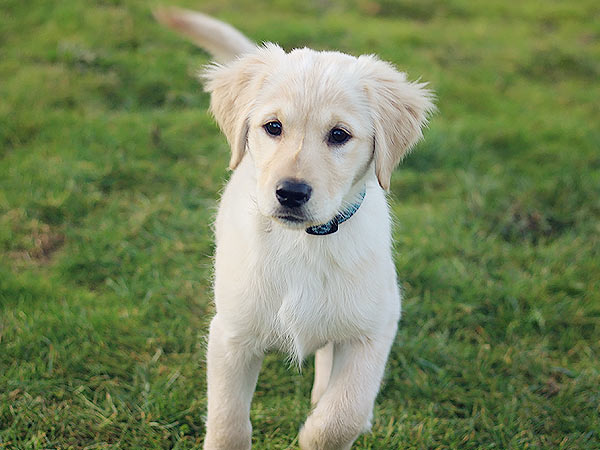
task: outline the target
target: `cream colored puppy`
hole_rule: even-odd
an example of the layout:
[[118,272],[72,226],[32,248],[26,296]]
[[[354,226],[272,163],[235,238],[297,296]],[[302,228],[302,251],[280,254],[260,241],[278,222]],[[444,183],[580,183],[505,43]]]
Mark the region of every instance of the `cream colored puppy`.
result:
[[275,44],[257,46],[229,25],[195,12],[169,9],[156,12],[158,20],[182,33],[212,53],[219,63],[209,66],[202,75],[211,98],[211,110],[232,147],[230,167],[234,171],[222,197],[216,221],[215,301],[217,312],[211,323],[208,346],[208,413],[205,450],[251,448],[250,404],[264,353],[275,348],[286,352],[299,362],[316,351],[315,376],[312,398],[314,408],[299,433],[301,449],[320,450],[350,449],[358,435],[369,428],[372,411],[400,314],[400,297],[391,250],[390,215],[384,191],[389,187],[391,172],[417,140],[433,106],[431,93],[421,84],[408,82],[404,73],[370,55],[355,57],[340,53],[297,49],[287,53]]

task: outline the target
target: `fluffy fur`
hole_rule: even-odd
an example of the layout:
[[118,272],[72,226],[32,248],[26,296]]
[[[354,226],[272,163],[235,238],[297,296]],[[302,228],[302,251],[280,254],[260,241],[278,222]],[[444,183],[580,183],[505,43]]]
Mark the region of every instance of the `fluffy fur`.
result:
[[[251,448],[250,404],[264,352],[273,349],[282,349],[298,361],[316,352],[315,381],[311,398],[314,408],[300,432],[299,445],[304,450],[348,450],[357,436],[369,427],[373,406],[400,315],[400,297],[391,250],[390,216],[385,196],[393,169],[422,135],[421,131],[433,106],[431,93],[422,84],[408,82],[404,73],[371,55],[355,57],[337,52],[319,52],[304,48],[287,53],[275,44],[256,46],[229,25],[195,12],[169,9],[156,12],[157,19],[213,53],[220,63],[209,66],[201,75],[211,96],[211,110],[231,146],[230,168],[234,171],[223,194],[216,222],[215,316],[211,322],[208,349],[208,411],[205,450]],[[278,184],[285,179],[301,180],[312,187],[312,196],[301,209],[298,220],[288,221],[275,194]],[[366,186],[366,198],[357,213],[330,236],[311,236],[304,231],[306,227],[328,222]],[[327,136],[334,127],[346,130],[352,137],[342,145],[332,145]],[[281,136],[268,135],[263,126],[274,119],[283,124]]]

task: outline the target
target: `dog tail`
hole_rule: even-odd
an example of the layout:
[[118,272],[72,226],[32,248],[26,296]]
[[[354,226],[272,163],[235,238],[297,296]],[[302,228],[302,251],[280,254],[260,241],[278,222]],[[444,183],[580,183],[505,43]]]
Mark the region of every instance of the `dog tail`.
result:
[[229,63],[238,56],[256,50],[257,46],[239,31],[228,24],[200,13],[183,9],[167,7],[153,10],[154,17],[162,24],[185,36],[198,46],[208,51],[218,63]]

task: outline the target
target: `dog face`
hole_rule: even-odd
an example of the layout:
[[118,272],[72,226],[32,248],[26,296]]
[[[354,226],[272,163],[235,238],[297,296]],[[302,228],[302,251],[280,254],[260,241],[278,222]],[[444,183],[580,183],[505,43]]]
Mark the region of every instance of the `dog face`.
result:
[[335,216],[358,183],[362,184],[373,163],[380,185],[388,190],[392,171],[409,149],[421,136],[421,130],[432,107],[431,96],[423,85],[407,82],[404,74],[372,56],[355,57],[335,52],[318,52],[307,49],[295,50],[287,54],[277,46],[269,44],[225,66],[212,66],[205,72],[206,88],[211,94],[211,109],[232,147],[230,169],[235,169],[247,152],[256,169],[258,208],[262,214],[292,228],[298,228],[325,223]]

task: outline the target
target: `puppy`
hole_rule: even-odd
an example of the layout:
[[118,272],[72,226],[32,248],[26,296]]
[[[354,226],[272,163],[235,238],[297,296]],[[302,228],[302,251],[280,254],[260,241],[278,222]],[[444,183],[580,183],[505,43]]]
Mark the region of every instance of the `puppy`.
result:
[[419,138],[433,108],[432,93],[422,84],[407,81],[406,75],[372,55],[354,57],[343,53],[296,49],[288,53],[272,42],[257,46],[229,25],[195,12],[165,8],[155,13],[158,20],[208,50],[217,62],[207,67],[201,76],[211,97],[211,111],[231,146],[230,169],[234,171],[223,193],[216,220],[215,296],[216,314],[211,322],[207,352],[208,410],[204,450],[251,448],[250,404],[264,353],[277,348],[299,362],[315,352],[315,378],[311,396],[313,409],[299,433],[299,446],[305,450],[349,450],[359,434],[369,428],[373,407],[400,316],[400,296],[391,249],[390,216],[385,194],[394,168]]

